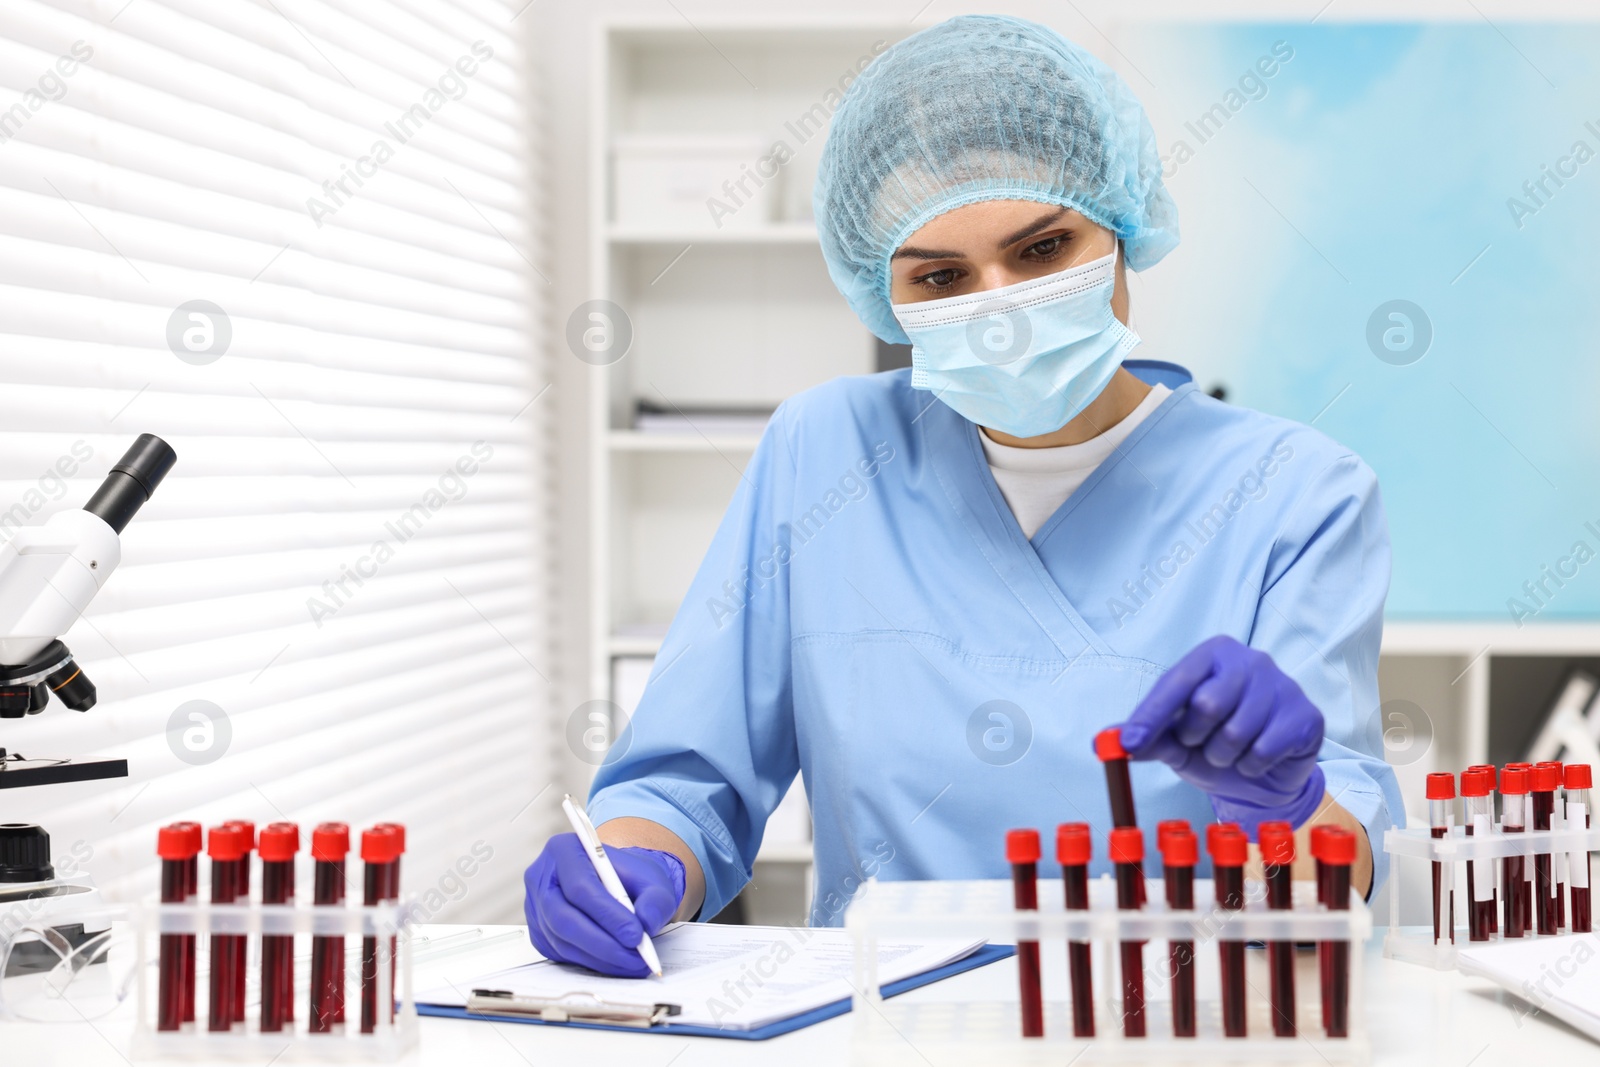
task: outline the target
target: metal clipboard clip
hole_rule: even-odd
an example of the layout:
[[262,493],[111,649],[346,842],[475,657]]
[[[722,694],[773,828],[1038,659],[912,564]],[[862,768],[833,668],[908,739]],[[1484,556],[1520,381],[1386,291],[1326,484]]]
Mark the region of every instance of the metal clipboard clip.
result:
[[681,1006],[673,1004],[648,1004],[609,1002],[589,993],[573,992],[554,999],[527,997],[500,990],[474,989],[467,1000],[466,1011],[471,1015],[523,1019],[533,1018],[548,1023],[589,1022],[647,1029],[681,1013]]

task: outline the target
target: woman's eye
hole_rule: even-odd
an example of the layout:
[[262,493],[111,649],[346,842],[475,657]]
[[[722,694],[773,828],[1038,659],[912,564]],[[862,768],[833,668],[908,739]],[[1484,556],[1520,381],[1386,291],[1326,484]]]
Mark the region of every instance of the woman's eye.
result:
[[956,270],[947,268],[927,274],[918,279],[918,283],[930,289],[947,289],[956,282]]
[[1035,243],[1027,249],[1028,254],[1041,258],[1050,259],[1060,251],[1065,238],[1062,234]]

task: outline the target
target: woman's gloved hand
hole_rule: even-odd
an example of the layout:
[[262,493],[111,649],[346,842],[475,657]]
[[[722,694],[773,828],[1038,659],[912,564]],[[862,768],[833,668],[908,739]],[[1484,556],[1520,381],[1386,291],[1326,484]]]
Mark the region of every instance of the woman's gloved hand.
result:
[[564,833],[553,836],[525,874],[525,911],[530,939],[537,950],[551,960],[580,965],[602,973],[625,977],[644,977],[649,971],[637,949],[644,933],[655,935],[671,920],[685,896],[686,874],[683,862],[672,853],[639,847],[604,846],[621,882],[634,904],[634,914],[608,894],[576,834]]
[[1262,821],[1285,820],[1297,828],[1316,812],[1325,794],[1325,779],[1316,759],[1324,736],[1324,718],[1295,682],[1267,655],[1225,635],[1202,642],[1165,673],[1120,729],[1121,743],[1132,759],[1158,759],[1208,794],[1219,821],[1237,822],[1253,840]]

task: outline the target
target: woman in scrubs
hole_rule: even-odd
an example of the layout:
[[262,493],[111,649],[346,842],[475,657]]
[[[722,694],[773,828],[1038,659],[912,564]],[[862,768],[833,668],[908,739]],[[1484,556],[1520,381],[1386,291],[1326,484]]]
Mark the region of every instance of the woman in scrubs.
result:
[[790,399],[774,415],[662,648],[638,710],[598,773],[588,806],[638,915],[608,897],[573,834],[554,836],[526,874],[530,938],[544,955],[617,975],[644,975],[638,941],[671,921],[715,916],[749,880],[767,819],[799,773],[812,809],[816,857],[813,925],[836,924],[863,879],[1005,878],[1005,830],[1087,820],[1102,835],[1112,824],[1092,736],[1120,724],[1142,820],[1235,821],[1254,838],[1261,821],[1287,819],[1304,841],[1317,823],[1353,829],[1360,846],[1352,882],[1368,892],[1385,874],[1374,844],[1404,809],[1371,729],[1390,546],[1374,473],[1353,453],[1304,425],[1227,405],[1198,392],[1182,368],[1133,360],[1126,270],[1150,267],[1178,243],[1176,210],[1162,184],[1153,133],[1139,103],[1114,72],[1049,29],[1013,18],[971,15],[946,22],[889,48],[852,86],[834,116],[814,193],[828,271],[865,324],[885,341],[913,344],[913,369],[832,381]]

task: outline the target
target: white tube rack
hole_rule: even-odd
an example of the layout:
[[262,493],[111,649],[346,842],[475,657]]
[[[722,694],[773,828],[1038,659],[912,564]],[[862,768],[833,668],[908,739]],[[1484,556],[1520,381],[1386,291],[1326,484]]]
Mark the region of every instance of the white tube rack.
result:
[[[1447,837],[1433,838],[1427,826],[1385,831],[1383,849],[1396,860],[1391,868],[1390,919],[1383,945],[1384,957],[1444,970],[1457,969],[1459,947],[1504,941],[1504,889],[1500,886],[1501,864],[1492,864],[1493,885],[1501,892],[1497,902],[1499,930],[1487,941],[1470,941],[1464,864],[1473,860],[1499,860],[1520,855],[1527,859],[1530,879],[1534,855],[1586,853],[1600,849],[1600,827],[1504,833],[1498,820],[1491,834],[1467,836],[1462,826],[1452,827]],[[1434,944],[1432,926],[1401,926],[1400,905],[1402,894],[1416,894],[1414,878],[1421,875],[1424,895],[1432,906],[1432,862],[1441,862],[1441,926],[1439,943]],[[1526,938],[1571,936],[1571,899],[1566,900],[1567,926],[1557,935],[1539,935],[1530,927]],[[1451,894],[1455,892],[1455,943],[1451,943],[1448,931]],[[1565,884],[1570,895],[1570,878]]]
[[[412,906],[409,902],[376,905],[249,904],[217,905],[198,902],[183,904],[148,903],[134,909],[138,977],[137,1016],[132,1048],[135,1060],[294,1062],[391,1062],[399,1059],[419,1043],[412,984],[410,934]],[[197,934],[195,1019],[176,1031],[158,1031],[160,934]],[[243,1020],[224,1033],[208,1030],[209,939],[217,934],[246,936],[246,1006]],[[312,935],[345,937],[345,1021],[326,1034],[308,1030]],[[260,950],[262,934],[294,936],[294,1019],[281,1032],[260,1030]],[[361,1033],[362,938],[376,938],[377,1021],[373,1032]],[[383,1007],[395,1003],[393,1018]]]
[[[844,924],[855,940],[852,1064],[918,1067],[991,1063],[1022,1065],[1171,1062],[1367,1064],[1372,1056],[1364,1016],[1363,947],[1372,930],[1371,911],[1353,891],[1349,911],[1330,911],[1317,904],[1312,883],[1295,882],[1293,911],[1268,911],[1261,882],[1246,882],[1246,909],[1232,913],[1214,908],[1212,880],[1195,879],[1195,911],[1168,911],[1161,879],[1147,880],[1145,909],[1125,912],[1115,907],[1115,882],[1107,875],[1090,881],[1090,910],[1066,911],[1058,877],[1039,879],[1040,911],[1014,911],[1010,881],[867,882],[848,910]],[[1015,984],[1004,1001],[934,1001],[929,996],[882,998],[876,972],[878,940],[982,939],[992,943],[1039,942],[1044,967],[1045,1037],[1023,1039]],[[1219,941],[1346,941],[1349,945],[1349,1037],[1331,1039],[1323,1033],[1315,952],[1297,951],[1297,1038],[1276,1038],[1271,1027],[1264,952],[1247,952],[1247,1037],[1224,1037],[1217,990]],[[1072,1034],[1071,991],[1064,981],[1052,988],[1048,958],[1065,958],[1067,940],[1091,942],[1096,1037],[1076,1038]],[[1197,1037],[1173,1037],[1170,999],[1165,999],[1169,939],[1195,942]],[[1125,1038],[1122,1027],[1118,944],[1125,940],[1144,940],[1147,1038]]]

